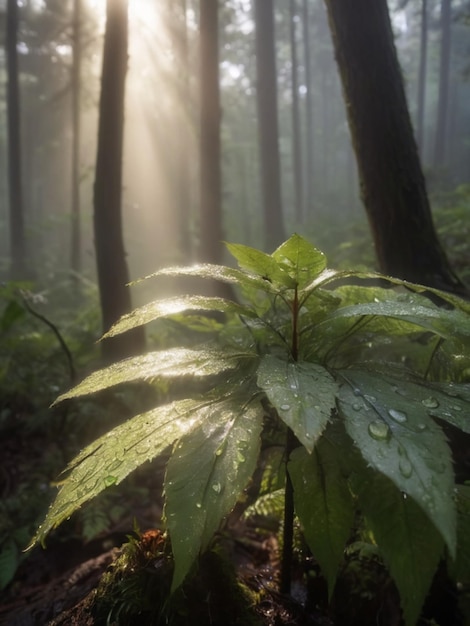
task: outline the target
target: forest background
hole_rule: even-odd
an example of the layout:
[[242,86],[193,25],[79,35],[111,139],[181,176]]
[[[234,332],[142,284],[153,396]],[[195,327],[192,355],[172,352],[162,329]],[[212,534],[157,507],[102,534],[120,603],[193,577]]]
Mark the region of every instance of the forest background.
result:
[[[73,2],[31,1],[19,3],[18,56],[21,134],[21,206],[16,202],[13,214],[23,211],[25,238],[24,261],[40,283],[69,279],[70,271],[94,281],[95,271],[92,219],[104,12],[104,2],[81,2],[79,26]],[[127,72],[122,205],[126,253],[132,279],[166,265],[200,258],[200,240],[209,239],[215,227],[200,212],[199,145],[199,3],[135,1],[130,3],[129,67]],[[333,265],[341,263],[352,245],[360,255],[354,262],[374,264],[373,250],[360,200],[357,173],[325,9],[322,2],[275,2],[275,36],[281,195],[284,236],[299,230],[329,254]],[[469,203],[464,185],[469,181],[470,145],[468,3],[453,1],[450,12],[440,14],[447,2],[398,1],[389,4],[410,110],[430,193],[435,207]],[[221,204],[223,239],[268,248],[260,178],[256,97],[257,78],[253,6],[248,1],[221,3],[218,28],[219,33],[222,196]],[[3,123],[0,138],[0,221],[1,273],[8,278],[14,243],[9,230],[6,84],[2,81]],[[461,223],[454,234],[462,233]]]
[[[269,205],[262,187],[259,129],[260,112],[256,94],[262,67],[256,39],[254,4],[246,0],[219,2],[218,22],[212,22],[211,42],[218,42],[217,83],[220,89],[221,151],[210,172],[220,168],[222,189],[214,214],[205,213],[204,187],[200,164],[204,63],[201,21],[203,4],[192,0],[129,0],[129,51],[125,93],[122,207],[124,246],[130,279],[136,279],[164,266],[201,260],[225,261],[219,238],[269,250],[293,232],[299,232],[327,253],[331,267],[376,267],[374,247],[361,201],[357,170],[324,2],[308,0],[274,2],[275,62],[277,117],[267,131],[280,150],[279,176],[271,180],[280,202]],[[6,281],[2,287],[0,382],[2,389],[0,428],[5,432],[18,431],[6,444],[1,526],[0,584],[8,585],[24,556],[22,552],[54,491],[51,483],[76,450],[112,423],[122,422],[136,397],[118,394],[104,405],[86,403],[66,414],[47,410],[59,392],[68,387],[77,370],[95,369],[99,354],[95,343],[102,331],[93,224],[94,189],[96,181],[105,5],[103,0],[9,0],[0,4],[5,36],[2,47],[0,97],[0,278]],[[452,265],[464,282],[469,280],[470,140],[470,4],[463,0],[390,0],[389,7],[412,120],[438,232]],[[111,494],[106,502],[80,512],[75,532],[88,541],[126,515],[121,502]],[[153,297],[173,293],[173,284],[162,283],[155,295],[155,285],[137,287],[133,293],[134,306]],[[281,210],[282,224],[273,236],[270,211]],[[16,105],[11,105],[11,78],[17,73]],[[20,449],[22,464],[8,462]],[[11,49],[17,52],[17,67],[11,65]],[[64,356],[72,355],[69,374]],[[39,457],[42,465],[30,471]],[[20,168],[11,171],[14,158]]]

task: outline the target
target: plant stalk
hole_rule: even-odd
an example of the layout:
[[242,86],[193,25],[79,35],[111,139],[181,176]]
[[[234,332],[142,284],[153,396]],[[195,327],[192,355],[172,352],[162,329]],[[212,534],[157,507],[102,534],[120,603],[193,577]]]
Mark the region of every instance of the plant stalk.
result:
[[286,477],[284,507],[284,516],[283,539],[280,578],[280,592],[289,595],[291,590],[293,551],[294,517],[294,491],[292,483],[287,467],[291,452],[299,445],[298,439],[290,428],[288,428],[286,440]]

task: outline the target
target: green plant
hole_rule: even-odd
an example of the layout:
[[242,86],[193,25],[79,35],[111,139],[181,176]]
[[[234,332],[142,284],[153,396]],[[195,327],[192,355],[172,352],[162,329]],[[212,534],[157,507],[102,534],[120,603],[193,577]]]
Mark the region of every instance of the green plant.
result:
[[[122,318],[107,334],[112,335],[165,316],[183,323],[200,325],[201,312],[225,314],[225,322],[210,322],[218,331],[216,338],[198,347],[161,350],[123,361],[94,373],[59,399],[74,398],[129,381],[145,379],[200,379],[200,393],[165,404],[130,419],[84,449],[67,467],[69,473],[32,543],[43,542],[48,532],[107,487],[119,483],[136,468],[172,446],[165,477],[165,519],[175,563],[172,590],[183,582],[200,552],[206,549],[225,516],[231,511],[257,469],[261,446],[274,442],[282,448],[284,493],[282,589],[288,590],[294,511],[300,521],[307,543],[323,571],[331,594],[355,518],[362,516],[364,527],[374,540],[400,592],[405,623],[415,624],[439,560],[445,555],[463,577],[469,575],[468,526],[458,512],[467,510],[459,488],[455,492],[451,452],[442,426],[447,423],[468,433],[470,390],[466,384],[470,331],[469,304],[453,295],[373,274],[327,270],[325,255],[296,234],[270,255],[242,245],[227,245],[241,268],[207,265],[161,270],[152,276],[195,276],[227,282],[242,290],[243,304],[214,297],[189,296],[153,302]],[[263,477],[264,493],[270,481]],[[273,479],[273,491],[280,487]]]

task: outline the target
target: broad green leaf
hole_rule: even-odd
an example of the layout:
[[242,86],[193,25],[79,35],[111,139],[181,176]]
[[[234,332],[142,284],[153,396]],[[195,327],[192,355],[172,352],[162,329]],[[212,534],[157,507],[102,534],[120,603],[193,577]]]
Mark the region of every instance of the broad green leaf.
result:
[[229,251],[236,259],[241,268],[260,276],[266,281],[276,283],[291,288],[295,287],[295,282],[292,278],[276,261],[272,256],[254,248],[240,244],[226,244]]
[[260,277],[254,275],[241,270],[225,266],[210,264],[197,264],[190,266],[178,266],[165,268],[160,270],[141,279],[144,280],[161,276],[184,276],[214,280],[235,285],[241,288],[253,288],[272,293],[276,291],[269,282]]
[[127,331],[131,329],[148,323],[159,318],[168,317],[184,312],[209,311],[214,311],[228,313],[233,313],[245,316],[251,317],[255,315],[253,311],[234,302],[218,297],[190,296],[166,299],[152,302],[134,310],[120,318],[104,336],[105,338],[114,336]]
[[316,327],[320,333],[323,324],[331,325],[334,320],[344,318],[367,316],[381,316],[399,319],[430,331],[444,338],[451,338],[457,335],[461,337],[470,337],[470,315],[459,310],[449,310],[434,306],[429,302],[429,306],[413,305],[395,299],[381,302],[369,302],[343,307],[338,309]]
[[208,349],[196,349],[174,348],[172,349],[153,352],[143,355],[126,359],[93,373],[72,389],[59,397],[56,402],[103,390],[122,383],[140,380],[147,380],[159,377],[171,378],[185,376],[191,376],[200,377],[214,375],[224,371],[236,368],[243,353]]
[[233,507],[254,472],[258,458],[263,415],[262,407],[258,404],[245,406],[241,398],[234,396],[207,406],[205,418],[201,425],[179,441],[168,463],[164,486],[166,497],[165,512],[175,563],[175,569],[172,588],[176,589],[183,581],[199,553],[205,549],[224,517]]
[[466,433],[470,433],[470,384],[444,383],[433,383],[428,386],[415,386],[415,390],[416,396],[427,409],[430,415],[446,421]]
[[453,493],[454,478],[451,454],[444,433],[429,415],[427,407],[414,394],[416,386],[412,385],[408,388],[405,381],[401,381],[399,386],[367,371],[359,370],[344,370],[341,374],[345,381],[340,390],[338,407],[345,420],[346,429],[368,464],[389,478],[403,492],[415,500],[440,532],[453,556],[456,548],[456,514]]
[[448,571],[455,581],[463,583],[467,585],[470,583],[470,485],[456,485],[455,492],[457,507],[457,545],[456,558],[448,563]]
[[285,424],[290,427],[296,436],[310,453],[327,424],[335,404],[336,395],[338,387],[336,382],[326,369],[319,365],[307,362],[290,363],[267,354],[261,361],[258,371],[258,384],[263,390]]
[[98,439],[83,450],[69,465],[66,471],[71,471],[63,483],[43,522],[32,541],[30,547],[39,542],[43,543],[47,534],[75,512],[86,502],[95,497],[106,488],[118,484],[133,471],[145,462],[154,458],[177,439],[205,420],[208,411],[207,404],[192,400],[183,400],[164,405],[135,417],[129,420]]
[[299,288],[302,289],[318,276],[326,267],[326,256],[301,236],[294,234],[273,252],[272,257],[285,272],[289,274]]
[[444,548],[443,539],[427,516],[413,499],[404,494],[389,480],[382,475],[369,470],[357,477],[356,485],[360,508],[365,516],[366,524],[371,530],[386,564],[399,592],[406,626],[414,626],[417,622],[425,599]]
[[337,450],[323,437],[319,441],[312,454],[307,454],[304,448],[299,448],[292,453],[288,466],[294,489],[294,497],[295,509],[303,528],[306,541],[326,578],[330,598],[335,585],[338,569],[343,557],[344,548],[350,536],[354,515],[353,503],[347,482],[341,472],[341,465]]

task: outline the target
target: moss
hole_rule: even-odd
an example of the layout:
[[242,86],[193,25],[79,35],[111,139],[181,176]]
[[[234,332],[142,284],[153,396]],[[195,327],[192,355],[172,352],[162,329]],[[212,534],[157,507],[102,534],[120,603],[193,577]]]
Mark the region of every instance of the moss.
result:
[[102,577],[95,598],[92,611],[95,625],[119,624],[119,626],[139,626],[143,624],[150,626],[182,626],[198,624],[210,624],[214,626],[258,626],[262,623],[253,610],[261,597],[239,581],[229,560],[220,549],[210,550],[200,558],[198,567],[179,590],[170,596],[170,589],[173,571],[173,566],[168,543],[160,531],[149,531],[137,539],[132,539],[123,548],[121,554]]

